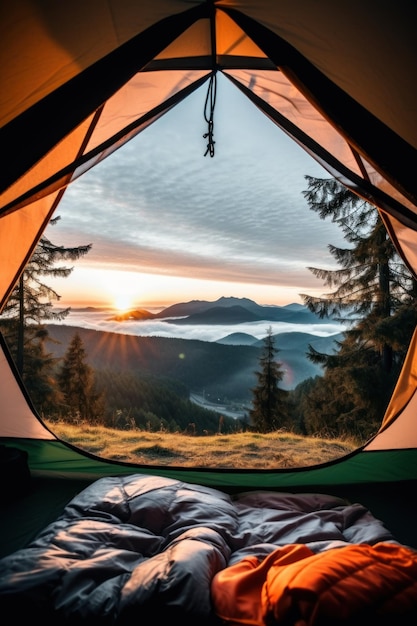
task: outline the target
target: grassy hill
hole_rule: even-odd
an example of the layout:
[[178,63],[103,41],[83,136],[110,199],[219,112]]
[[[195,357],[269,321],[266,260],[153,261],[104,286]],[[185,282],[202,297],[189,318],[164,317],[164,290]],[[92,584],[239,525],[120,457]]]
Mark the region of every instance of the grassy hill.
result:
[[148,465],[232,469],[271,469],[309,466],[330,461],[339,458],[357,448],[358,443],[353,440],[336,440],[305,437],[290,433],[269,433],[265,435],[250,432],[231,434],[218,433],[215,435],[198,437],[181,434],[155,433],[138,430],[127,430],[123,431],[84,424],[76,425],[52,422],[49,427],[62,439],[88,452],[110,459]]

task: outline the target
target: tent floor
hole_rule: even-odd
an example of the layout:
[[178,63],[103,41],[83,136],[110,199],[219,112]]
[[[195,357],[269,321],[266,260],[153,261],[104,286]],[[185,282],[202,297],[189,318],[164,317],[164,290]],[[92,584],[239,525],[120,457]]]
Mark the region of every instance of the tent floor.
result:
[[64,507],[76,494],[87,486],[88,482],[84,480],[79,480],[56,478],[32,477],[29,489],[23,493],[5,501],[0,502],[0,558],[24,546],[29,542],[46,526],[61,514]]
[[[23,547],[29,542],[48,524],[58,517],[67,503],[79,492],[89,484],[91,480],[58,477],[32,476],[29,488],[12,499],[8,498],[0,503],[0,558]],[[417,481],[381,485],[355,485],[350,487],[324,488],[315,489],[316,492],[327,493],[346,498],[351,502],[359,502],[368,508],[374,516],[381,520],[399,542],[417,549],[417,500],[415,496],[417,488]]]

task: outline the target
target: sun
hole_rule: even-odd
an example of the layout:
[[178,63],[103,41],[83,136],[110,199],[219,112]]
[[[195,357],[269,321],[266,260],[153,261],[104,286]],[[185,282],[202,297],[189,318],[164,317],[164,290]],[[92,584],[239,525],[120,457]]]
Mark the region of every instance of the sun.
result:
[[140,289],[140,283],[137,273],[129,271],[113,270],[107,269],[97,276],[96,283],[97,287],[102,293],[106,293],[106,299],[110,306],[119,312],[123,312],[134,309],[138,298],[138,292]]
[[126,311],[132,309],[133,307],[132,297],[127,294],[120,294],[114,297],[114,304],[115,308],[119,311]]

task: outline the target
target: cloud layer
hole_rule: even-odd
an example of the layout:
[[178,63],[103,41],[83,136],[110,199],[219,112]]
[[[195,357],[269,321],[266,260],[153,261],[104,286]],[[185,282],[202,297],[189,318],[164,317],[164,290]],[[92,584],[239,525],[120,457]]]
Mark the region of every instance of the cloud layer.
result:
[[140,336],[172,337],[186,339],[192,339],[204,341],[218,341],[233,333],[244,333],[252,336],[257,339],[264,339],[270,327],[274,335],[285,332],[302,332],[324,337],[342,332],[346,328],[342,325],[335,323],[321,324],[299,324],[265,321],[242,323],[234,325],[191,325],[169,323],[159,320],[118,322],[110,319],[113,314],[108,312],[85,312],[73,310],[62,323],[78,327],[109,332]]

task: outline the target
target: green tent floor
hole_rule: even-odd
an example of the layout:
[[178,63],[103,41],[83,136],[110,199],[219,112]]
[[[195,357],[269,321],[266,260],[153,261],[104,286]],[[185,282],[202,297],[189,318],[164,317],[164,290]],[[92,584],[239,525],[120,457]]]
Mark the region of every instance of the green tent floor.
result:
[[28,543],[46,526],[61,514],[66,504],[89,483],[84,480],[75,480],[58,478],[32,477],[29,488],[23,493],[0,503],[0,558],[23,547]]

